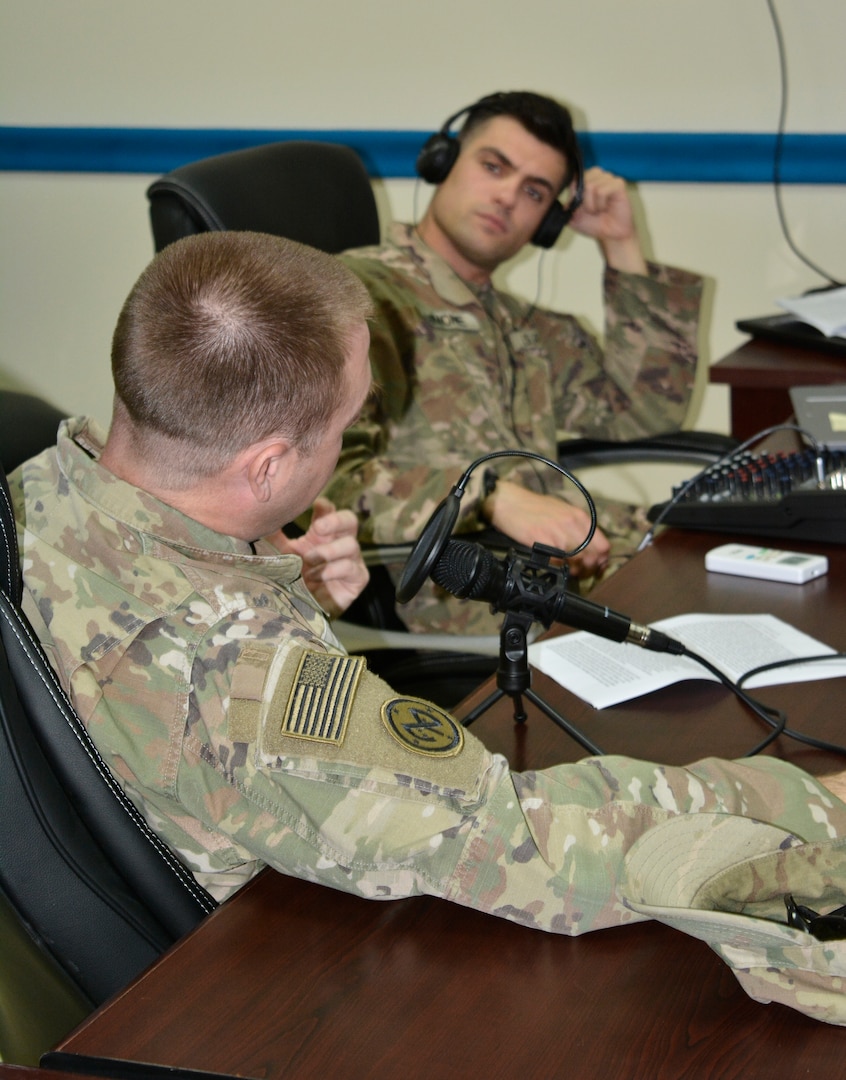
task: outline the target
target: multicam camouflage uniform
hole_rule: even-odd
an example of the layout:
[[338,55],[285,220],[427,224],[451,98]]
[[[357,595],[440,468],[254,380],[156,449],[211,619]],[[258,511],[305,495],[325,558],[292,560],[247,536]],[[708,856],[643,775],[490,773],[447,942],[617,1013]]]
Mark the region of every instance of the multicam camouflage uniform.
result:
[[[528,449],[557,460],[557,441],[566,434],[621,440],[678,429],[685,417],[695,373],[701,279],[682,271],[650,264],[648,277],[605,271],[606,335],[604,351],[573,317],[538,309],[492,288],[472,289],[406,225],[393,225],[389,244],[347,252],[342,260],[365,282],[374,300],[377,314],[371,326],[371,362],[379,393],[356,426],[348,432],[336,474],[326,493],[338,504],[356,510],[364,543],[388,544],[416,539],[432,511],[478,455],[502,449]],[[494,633],[499,621],[481,603],[457,601],[428,583],[411,604],[398,606],[399,617],[414,631]],[[616,556],[630,555],[647,526],[643,513],[630,506],[603,500],[598,518]],[[506,458],[496,463],[496,474],[584,506],[581,495],[558,473],[544,465]],[[477,469],[467,486],[456,531],[470,531],[485,526],[478,516],[483,470]],[[391,568],[395,581],[402,566]]]
[[627,884],[624,860],[635,842],[683,815],[717,814],[721,820],[761,819],[794,837],[824,845],[846,834],[846,808],[811,777],[771,757],[735,763],[706,760],[684,769],[608,756],[518,775],[437,707],[403,699],[338,647],[324,616],[301,583],[299,558],[215,533],[98,466],[102,436],[91,423],[74,420],[60,432],[59,446],[24,465],[11,477],[29,612],[85,724],[117,777],[156,830],[216,896],[226,897],[262,865],[366,897],[382,899],[432,894],[532,927],[570,935],[643,919],[636,907],[675,884],[655,876],[653,858]]

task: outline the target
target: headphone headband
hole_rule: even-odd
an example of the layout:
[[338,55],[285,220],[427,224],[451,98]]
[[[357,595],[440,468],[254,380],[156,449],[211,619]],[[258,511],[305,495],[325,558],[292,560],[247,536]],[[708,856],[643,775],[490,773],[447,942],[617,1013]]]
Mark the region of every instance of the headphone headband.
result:
[[[489,110],[492,116],[509,115],[508,100],[512,95],[502,92],[497,92],[484,97],[449,116],[439,130],[427,139],[418,154],[416,162],[416,173],[427,183],[440,184],[447,178],[460,152],[460,139],[450,132],[451,127],[462,115],[467,114],[469,119],[475,111]],[[577,187],[566,207],[556,198],[552,203],[530,241],[535,245],[544,248],[551,248],[582,202],[584,194],[584,171],[577,141],[574,136],[573,162],[568,160]]]

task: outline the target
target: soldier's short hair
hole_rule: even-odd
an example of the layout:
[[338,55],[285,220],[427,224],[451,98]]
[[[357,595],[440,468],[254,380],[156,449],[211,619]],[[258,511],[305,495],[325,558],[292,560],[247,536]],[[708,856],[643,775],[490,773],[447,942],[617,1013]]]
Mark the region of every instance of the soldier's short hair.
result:
[[534,137],[557,150],[564,156],[567,166],[563,187],[567,187],[574,179],[576,164],[580,159],[580,152],[571,114],[568,108],[552,98],[529,91],[502,91],[488,95],[469,107],[465,121],[458,135],[459,140],[463,140],[480,125],[497,116],[508,116],[514,118]]
[[344,399],[345,368],[352,332],[370,315],[372,305],[364,285],[333,256],[280,237],[250,232],[209,232],[178,240],[158,254],[136,282],[119,316],[112,343],[112,368],[116,394],[116,417],[128,416],[136,442],[154,453],[164,447],[179,455],[177,470],[185,476],[213,475],[243,448],[272,435],[283,435],[305,451]]

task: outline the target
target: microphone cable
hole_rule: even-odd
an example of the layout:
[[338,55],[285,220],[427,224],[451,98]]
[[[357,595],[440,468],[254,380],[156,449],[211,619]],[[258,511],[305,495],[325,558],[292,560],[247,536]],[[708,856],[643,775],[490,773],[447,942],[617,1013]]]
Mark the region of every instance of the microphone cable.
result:
[[571,557],[579,553],[588,546],[594,535],[597,525],[597,513],[594,501],[588,490],[576,476],[558,463],[535,452],[521,449],[490,451],[477,459],[466,469],[453,489],[453,494],[459,498],[463,495],[467,483],[475,468],[487,462],[501,457],[514,456],[523,457],[542,462],[561,474],[574,485],[584,498],[590,518],[590,523],[584,539],[572,550],[559,550],[558,554],[564,557]]
[[783,711],[766,705],[754,698],[741,688],[741,681],[736,682],[731,679],[715,665],[694,651],[682,645],[681,654],[693,660],[710,672],[748,708],[764,722],[772,730],[768,736],[743,755],[745,757],[755,756],[776,740],[781,734],[787,731],[787,716]]
[[[742,687],[743,683],[758,674],[783,667],[795,666],[806,663],[818,663],[831,660],[846,659],[846,652],[834,652],[807,657],[794,657],[771,662],[751,669],[740,676],[737,681],[738,688]],[[846,746],[819,739],[790,728],[785,725],[783,729],[783,733],[794,740],[817,749],[846,755]],[[775,713],[780,710],[770,710]]]
[[759,701],[743,689],[743,684],[755,675],[782,667],[846,658],[846,653],[841,652],[804,657],[794,657],[764,664],[745,672],[735,681],[730,678],[715,665],[681,643],[680,654],[693,660],[711,673],[772,730],[769,735],[745,753],[742,757],[751,757],[757,755],[782,735],[817,749],[846,755],[846,746],[818,739],[789,728],[787,714],[782,710]]

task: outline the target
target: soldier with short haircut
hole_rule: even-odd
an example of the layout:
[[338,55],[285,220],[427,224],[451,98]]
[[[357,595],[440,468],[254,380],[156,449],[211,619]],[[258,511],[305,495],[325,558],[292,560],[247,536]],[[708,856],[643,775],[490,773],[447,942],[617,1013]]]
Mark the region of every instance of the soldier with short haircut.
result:
[[[215,897],[227,898],[263,866],[375,900],[430,894],[547,932],[576,934],[674,912],[720,950],[753,995],[785,1001],[824,1019],[845,1022],[838,942],[818,950],[771,914],[787,889],[803,904],[829,903],[846,879],[846,809],[842,777],[818,780],[772,757],[671,767],[609,756],[518,774],[447,713],[423,700],[403,698],[338,646],[327,613],[344,609],[366,583],[352,514],[320,501],[306,536],[291,542],[278,530],[306,510],[335,467],[344,428],[355,420],[370,391],[366,289],[333,257],[272,236],[223,231],[190,237],[165,248],[142,275],[124,306],[114,338],[115,412],[108,436],[84,418],[64,423],[56,446],[26,463],[9,478],[20,542],[27,612],[82,720],[115,776],[152,826]],[[701,878],[734,868],[730,890],[712,887],[706,904],[695,890]]]
[[[365,282],[377,309],[371,332],[371,363],[378,390],[347,437],[328,497],[358,514],[362,541],[384,545],[415,539],[433,510],[475,458],[493,450],[528,449],[556,460],[558,439],[569,436],[622,440],[677,430],[684,421],[694,383],[702,280],[694,275],[645,261],[624,181],[596,167],[584,173],[569,111],[552,99],[525,91],[492,94],[450,118],[420,151],[418,173],[438,186],[419,226],[393,224],[386,244],[347,252],[343,260]],[[485,476],[480,469],[469,481],[457,528],[465,533],[491,525],[528,547],[536,540],[570,551],[587,536],[588,518],[580,495],[556,472],[525,459],[506,458]],[[605,339],[603,346],[574,318],[528,304],[494,287],[491,275],[529,242],[548,248],[566,225],[597,240],[604,259]],[[599,531],[570,567],[577,576],[595,579],[633,552],[648,523],[641,508],[599,499]],[[483,605],[459,601],[428,583],[411,602],[398,606],[397,615],[412,631],[495,633],[500,622]],[[467,117],[458,137],[448,130],[465,112]],[[390,567],[396,584],[402,566]]]

